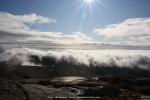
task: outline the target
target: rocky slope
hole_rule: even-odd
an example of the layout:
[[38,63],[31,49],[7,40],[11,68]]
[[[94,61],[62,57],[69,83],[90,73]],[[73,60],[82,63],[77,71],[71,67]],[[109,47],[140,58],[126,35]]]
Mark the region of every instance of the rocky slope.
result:
[[102,77],[94,77],[86,78],[80,77],[73,80],[67,80],[66,82],[66,79],[71,77],[65,77],[67,78],[61,77],[57,78],[45,79],[14,79],[9,78],[9,80],[3,77],[1,77],[0,84],[0,100],[65,100],[82,100],[86,98],[87,100],[87,98],[91,100],[137,100],[141,98],[145,98],[147,100],[149,99],[150,91],[150,79],[148,78],[135,78],[137,79],[126,77],[116,77],[104,76]]

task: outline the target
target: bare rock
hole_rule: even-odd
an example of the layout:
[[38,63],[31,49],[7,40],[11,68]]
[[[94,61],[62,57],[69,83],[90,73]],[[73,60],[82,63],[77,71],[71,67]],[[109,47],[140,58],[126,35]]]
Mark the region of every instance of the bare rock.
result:
[[74,99],[73,100],[78,100],[76,99],[75,98],[76,98],[78,97],[74,94],[66,91],[64,91],[60,89],[50,88],[46,86],[33,84],[24,84],[23,86],[28,93],[28,94],[30,98],[30,100],[55,100],[57,97],[57,99],[60,98],[59,100],[62,100],[60,99],[64,98],[68,100],[69,100],[73,98],[74,98]]
[[28,96],[27,98],[25,91],[24,92],[20,85],[14,82],[10,81],[0,81],[0,100],[28,100]]

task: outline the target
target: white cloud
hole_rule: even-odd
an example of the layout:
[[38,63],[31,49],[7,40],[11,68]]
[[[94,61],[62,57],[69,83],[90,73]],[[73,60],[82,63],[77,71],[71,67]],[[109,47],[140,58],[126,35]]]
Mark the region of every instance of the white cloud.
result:
[[0,54],[0,61],[6,61],[10,64],[21,64],[25,65],[28,64],[32,64],[30,57],[31,55],[35,55],[41,58],[45,56],[47,56],[53,58],[57,58],[52,61],[56,60],[59,61],[64,61],[64,57],[65,59],[65,61],[70,62],[76,63],[77,65],[84,64],[90,67],[92,67],[92,65],[90,64],[100,65],[99,68],[101,65],[105,65],[107,66],[106,67],[115,65],[117,67],[122,67],[133,68],[135,67],[143,69],[150,69],[150,51],[138,50],[66,50],[52,51],[54,50],[45,51],[33,49],[23,48],[19,48],[15,49],[7,50],[5,52],[1,53]]
[[[74,32],[73,34],[67,35],[61,32],[45,32],[38,30],[33,29],[29,27],[29,24],[33,24],[40,23],[40,24],[45,23],[52,23],[56,22],[56,20],[52,18],[43,17],[33,13],[34,14],[20,15],[15,15],[8,13],[4,12],[0,12],[0,35],[4,37],[4,35],[6,35],[5,38],[10,41],[10,39],[14,40],[25,41],[36,41],[36,40],[53,42],[54,43],[67,44],[71,44],[90,43],[91,37],[89,37],[85,34],[80,32]],[[1,41],[3,40],[5,41],[6,39],[3,38]],[[17,36],[20,36],[18,39]],[[14,36],[12,37],[14,38],[10,38],[10,37]],[[21,37],[22,35],[22,39]]]
[[143,46],[150,46],[150,36],[136,36],[138,37],[134,36],[133,37],[129,37],[125,40],[121,42],[120,40],[120,45],[121,43],[124,44],[130,45]]
[[[0,42],[34,42],[41,41],[47,43],[67,44],[101,44],[105,43],[110,44],[117,44],[122,45],[126,44],[133,45],[148,45],[149,47],[150,39],[150,34],[149,36],[150,30],[150,18],[136,18],[125,20],[124,22],[116,24],[110,25],[104,28],[95,29],[96,34],[105,35],[104,39],[98,41],[84,33],[80,32],[75,32],[68,34],[63,33],[61,32],[43,31],[32,29],[29,24],[34,24],[41,23],[39,24],[48,23],[52,23],[56,22],[56,20],[52,18],[49,18],[41,16],[36,14],[16,15],[4,12],[0,12]],[[115,37],[116,38],[111,38],[111,37]]]
[[33,37],[28,37],[27,40],[30,41],[34,41],[32,40],[37,41],[41,40],[44,41],[50,41],[54,43],[63,44],[76,44],[89,43],[93,43],[94,41],[93,42],[92,38],[81,32],[75,32],[69,35],[63,34],[65,33],[57,32],[37,32],[35,33],[39,35],[37,37],[36,35]]
[[30,30],[30,28],[27,24],[43,23],[56,22],[56,20],[52,18],[48,18],[34,14],[33,12],[33,14],[23,15],[15,15],[8,13],[4,12],[0,12],[0,31],[8,32],[17,34],[17,33],[21,34],[19,33],[23,33]]
[[150,40],[150,18],[130,18],[132,19],[128,19],[120,23],[109,25],[104,28],[102,28],[94,29],[94,33],[95,31],[98,35],[102,36],[100,35],[104,36],[105,40],[107,40],[109,42],[113,42],[117,43],[121,45],[123,44],[132,45],[149,46]]
[[99,28],[94,30],[97,34],[102,35],[104,35],[108,37],[119,36],[125,36],[140,35],[149,35],[150,33],[150,27],[149,29],[150,25],[150,18],[130,18],[132,19],[128,19],[120,23],[106,26],[105,28]]
[[[91,43],[92,42],[92,38],[81,32],[74,32],[74,33],[70,35],[66,35],[62,36],[62,38],[63,36],[62,41],[65,41],[65,43],[75,44],[84,43]],[[60,40],[60,42],[61,42],[61,41]]]

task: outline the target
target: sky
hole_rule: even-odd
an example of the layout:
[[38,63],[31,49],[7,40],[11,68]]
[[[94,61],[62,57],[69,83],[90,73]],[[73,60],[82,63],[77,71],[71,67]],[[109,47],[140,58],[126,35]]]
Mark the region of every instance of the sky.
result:
[[118,45],[125,48],[133,47],[135,50],[135,46],[142,46],[143,50],[150,47],[150,5],[150,0],[1,0],[0,3],[0,44],[3,46],[9,46],[16,47],[20,46],[35,47],[39,48],[44,45],[47,46],[55,44],[60,45],[65,45],[92,44],[96,44],[109,46],[109,48],[114,47],[114,45]]

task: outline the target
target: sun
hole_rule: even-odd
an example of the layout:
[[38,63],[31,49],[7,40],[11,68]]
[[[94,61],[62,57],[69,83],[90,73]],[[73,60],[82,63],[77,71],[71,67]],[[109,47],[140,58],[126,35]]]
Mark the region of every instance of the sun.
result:
[[94,0],[84,0],[85,5],[86,4],[90,4],[94,3]]
[[98,3],[102,1],[100,0],[78,0],[79,2],[80,4],[81,2],[81,6],[78,7],[81,7],[91,9],[97,6],[97,4],[100,4]]
[[92,6],[95,2],[95,0],[83,0],[84,5],[88,6]]

